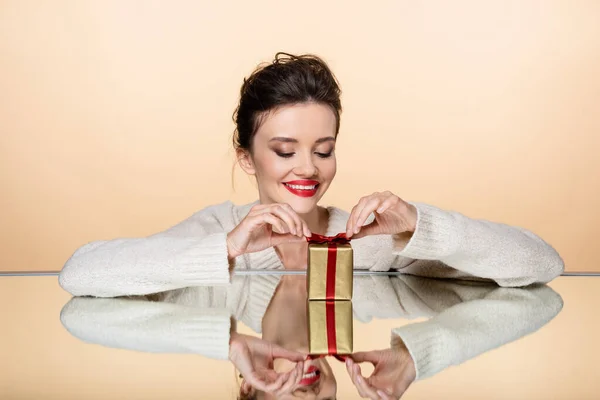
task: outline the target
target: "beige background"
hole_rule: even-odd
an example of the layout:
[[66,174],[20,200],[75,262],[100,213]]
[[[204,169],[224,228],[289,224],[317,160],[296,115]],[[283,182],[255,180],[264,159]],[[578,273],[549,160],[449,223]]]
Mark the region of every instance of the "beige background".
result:
[[233,112],[242,80],[259,62],[271,60],[276,51],[317,53],[327,60],[342,84],[344,109],[338,146],[338,176],[322,202],[350,210],[362,195],[389,189],[406,200],[421,201],[468,215],[526,227],[541,235],[562,254],[570,271],[600,270],[594,255],[600,230],[600,162],[597,156],[600,149],[600,1],[466,1],[444,2],[382,1],[352,6],[348,1],[235,1],[52,1],[0,0],[0,268],[6,270],[59,270],[76,248],[91,240],[150,235],[173,225],[203,207],[230,199],[238,204],[255,200],[257,190],[238,167],[235,172],[236,192],[231,187]]
[[[213,360],[190,354],[153,354],[87,344],[69,334],[59,321],[60,310],[71,297],[57,285],[56,277],[0,277],[0,313],[3,317],[2,334],[0,342],[0,394],[2,399],[79,399],[234,399],[235,382],[234,367],[228,362]],[[412,385],[402,399],[443,399],[588,400],[597,399],[600,374],[597,364],[600,330],[597,307],[600,301],[600,278],[560,277],[549,285],[562,296],[565,305],[560,314],[537,332],[485,353],[456,367],[451,367],[432,377]],[[354,351],[363,351],[389,347],[391,328],[422,320],[375,320],[368,324],[354,323]],[[330,359],[338,382],[338,399],[359,399],[342,364]]]

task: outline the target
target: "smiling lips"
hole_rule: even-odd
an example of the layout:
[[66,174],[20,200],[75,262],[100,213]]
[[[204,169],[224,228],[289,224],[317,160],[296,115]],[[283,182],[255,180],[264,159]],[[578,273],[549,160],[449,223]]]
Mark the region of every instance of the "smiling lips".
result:
[[314,366],[310,366],[299,383],[300,386],[309,386],[315,383],[319,380],[321,375],[319,370],[318,368]]
[[311,197],[315,195],[317,191],[318,185],[319,187],[319,182],[314,180],[293,180],[295,181],[283,182],[283,185],[292,193],[300,197]]

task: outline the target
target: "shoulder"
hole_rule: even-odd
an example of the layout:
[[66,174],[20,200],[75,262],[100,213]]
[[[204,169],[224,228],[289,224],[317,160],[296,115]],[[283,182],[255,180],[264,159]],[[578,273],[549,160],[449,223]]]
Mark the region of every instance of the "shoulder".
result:
[[234,225],[234,213],[236,205],[228,200],[223,202],[209,205],[197,211],[159,234],[169,236],[193,236],[216,233],[231,230]]

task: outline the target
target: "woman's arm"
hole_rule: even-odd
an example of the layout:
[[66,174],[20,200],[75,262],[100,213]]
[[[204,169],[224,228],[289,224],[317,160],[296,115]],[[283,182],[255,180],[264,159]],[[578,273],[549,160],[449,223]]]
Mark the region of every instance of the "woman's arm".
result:
[[193,286],[227,284],[230,280],[230,272],[236,263],[243,263],[243,257],[229,258],[226,240],[227,234],[222,228],[215,215],[215,207],[223,207],[228,205],[218,205],[204,209],[165,231],[143,238],[121,238],[110,240],[94,241],[79,248],[68,260],[59,275],[59,284],[67,291],[76,296],[90,295],[100,297],[109,297],[150,294],[179,288]]
[[504,344],[514,341],[541,328],[559,313],[563,305],[561,297],[546,285],[536,285],[528,288],[498,288],[488,293],[482,298],[462,302],[446,309],[427,321],[406,325],[392,330],[393,334],[399,337],[407,347],[414,362],[417,373],[417,380],[431,376],[452,365],[457,365]]
[[[523,228],[480,219],[473,219],[455,211],[448,211],[423,203],[412,203],[417,209],[418,214],[415,232],[411,234],[392,235],[392,253],[397,256],[394,262],[405,272],[418,275],[448,277],[447,271],[438,267],[448,266],[460,272],[476,277],[490,279],[502,286],[523,286],[533,283],[547,283],[564,272],[564,262],[555,249],[534,233]],[[422,260],[438,260],[437,264]],[[413,261],[407,262],[407,257]]]
[[216,359],[228,359],[229,345],[231,323],[229,310],[222,308],[203,308],[184,306],[172,303],[148,301],[139,299],[74,297],[63,308],[60,315],[61,323],[72,335],[85,342],[98,344],[109,347],[159,353],[193,353]]

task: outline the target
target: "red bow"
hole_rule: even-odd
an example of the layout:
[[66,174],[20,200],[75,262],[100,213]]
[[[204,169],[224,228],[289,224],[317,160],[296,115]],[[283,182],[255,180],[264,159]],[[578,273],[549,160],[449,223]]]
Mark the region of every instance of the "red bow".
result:
[[309,237],[306,238],[309,244],[322,244],[326,243],[339,244],[348,244],[351,239],[347,239],[345,231],[334,236],[326,236],[314,233]]

